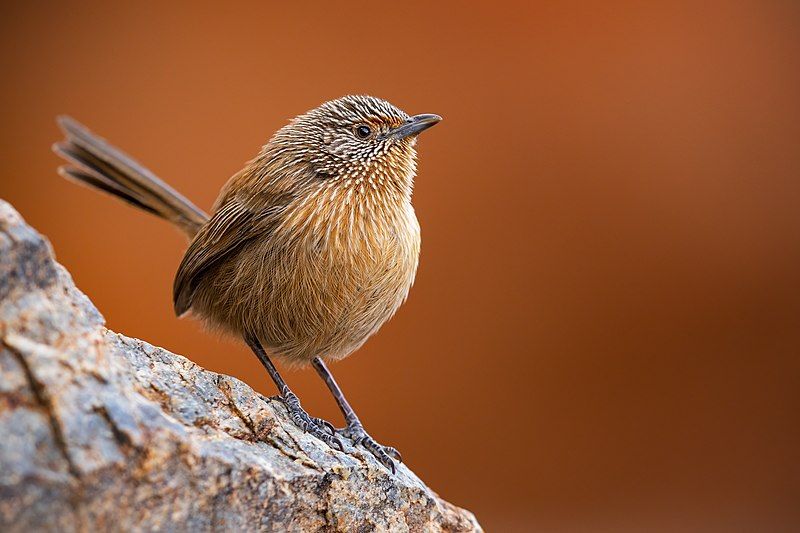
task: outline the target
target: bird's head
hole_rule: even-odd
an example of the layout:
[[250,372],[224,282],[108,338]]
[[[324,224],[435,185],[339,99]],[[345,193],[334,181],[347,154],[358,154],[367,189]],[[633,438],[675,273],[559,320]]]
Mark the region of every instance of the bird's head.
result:
[[439,122],[441,116],[429,114],[411,116],[384,100],[370,96],[346,96],[328,102],[297,117],[277,132],[265,149],[274,164],[303,184],[317,190],[353,189],[353,194],[370,194],[392,192],[410,198],[416,166],[415,144],[418,134]]

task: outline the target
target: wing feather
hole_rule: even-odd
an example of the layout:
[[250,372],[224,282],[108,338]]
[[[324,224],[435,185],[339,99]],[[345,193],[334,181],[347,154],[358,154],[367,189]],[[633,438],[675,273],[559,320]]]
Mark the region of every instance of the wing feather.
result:
[[176,273],[173,288],[173,300],[175,312],[179,316],[188,311],[200,280],[210,267],[237,251],[246,243],[256,237],[265,235],[269,230],[269,211],[253,211],[237,201],[231,201],[221,207],[201,229],[191,243]]

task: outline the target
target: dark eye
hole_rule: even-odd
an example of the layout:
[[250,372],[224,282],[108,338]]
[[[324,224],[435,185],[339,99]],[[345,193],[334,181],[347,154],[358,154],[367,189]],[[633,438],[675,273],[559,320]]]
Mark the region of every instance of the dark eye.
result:
[[355,132],[358,137],[362,139],[365,139],[371,136],[372,132],[370,127],[362,124],[355,128]]

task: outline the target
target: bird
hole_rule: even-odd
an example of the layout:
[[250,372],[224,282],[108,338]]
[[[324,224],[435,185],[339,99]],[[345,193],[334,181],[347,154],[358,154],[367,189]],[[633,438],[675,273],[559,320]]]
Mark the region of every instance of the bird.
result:
[[[420,228],[412,203],[419,134],[443,120],[436,114],[410,115],[385,100],[373,96],[349,95],[326,102],[294,118],[276,132],[254,157],[224,185],[209,215],[128,155],[68,116],[57,117],[65,138],[52,149],[69,163],[58,168],[60,176],[109,194],[171,223],[188,236],[189,243],[173,281],[173,302],[176,315],[199,317],[208,328],[242,339],[255,354],[272,379],[293,423],[333,448],[344,452],[342,437],[365,449],[394,474],[402,456],[395,448],[378,443],[365,429],[327,366],[350,355],[393,316],[406,299],[415,279],[420,254]],[[273,358],[289,366],[312,366],[331,392],[344,417],[345,427],[337,428],[327,421],[310,415],[278,371]]]

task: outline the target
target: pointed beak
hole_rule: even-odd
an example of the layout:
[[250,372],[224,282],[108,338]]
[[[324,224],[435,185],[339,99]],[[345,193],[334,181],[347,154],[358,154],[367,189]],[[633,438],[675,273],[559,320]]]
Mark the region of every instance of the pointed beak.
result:
[[392,130],[390,134],[392,136],[399,139],[417,135],[423,131],[437,124],[442,120],[441,116],[434,114],[419,114],[421,115],[416,115],[407,120],[404,124]]

